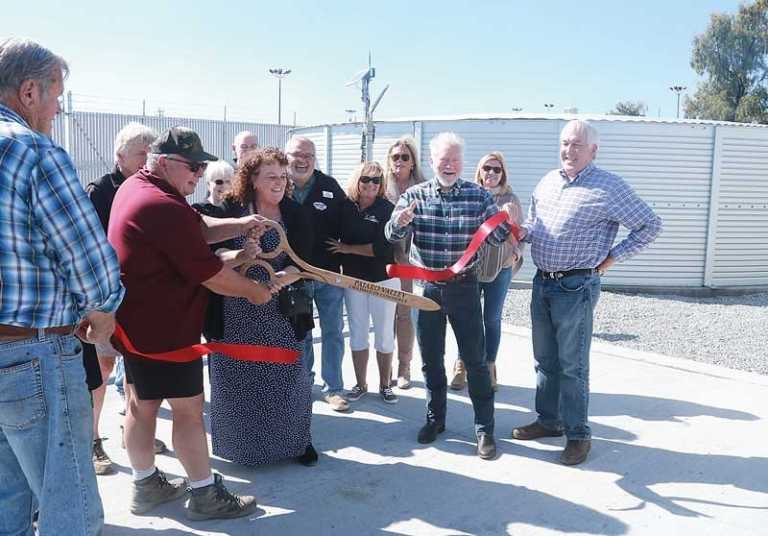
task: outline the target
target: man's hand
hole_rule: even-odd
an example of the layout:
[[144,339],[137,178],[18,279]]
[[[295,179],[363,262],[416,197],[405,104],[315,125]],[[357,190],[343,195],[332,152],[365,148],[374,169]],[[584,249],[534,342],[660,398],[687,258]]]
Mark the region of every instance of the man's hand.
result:
[[278,271],[272,279],[267,284],[273,294],[278,293],[283,288],[300,279],[301,275],[297,272],[289,271]]
[[596,270],[600,276],[604,275],[615,263],[615,259],[609,255],[597,266]]
[[415,210],[417,205],[416,201],[412,201],[410,205],[406,208],[399,212],[395,219],[395,223],[397,227],[404,227],[408,225],[413,221],[415,214]]
[[243,248],[237,252],[235,259],[241,264],[247,262],[255,260],[263,252],[257,240],[250,238],[245,240]]
[[345,244],[341,241],[330,238],[326,240],[327,250],[332,253],[339,254],[346,254],[345,248]]
[[241,235],[246,235],[257,240],[265,231],[267,227],[263,224],[268,219],[256,214],[251,215],[238,218],[241,226]]
[[89,343],[94,344],[98,343],[107,344],[115,329],[115,318],[114,314],[97,311],[90,311],[76,329],[75,335],[82,340]]

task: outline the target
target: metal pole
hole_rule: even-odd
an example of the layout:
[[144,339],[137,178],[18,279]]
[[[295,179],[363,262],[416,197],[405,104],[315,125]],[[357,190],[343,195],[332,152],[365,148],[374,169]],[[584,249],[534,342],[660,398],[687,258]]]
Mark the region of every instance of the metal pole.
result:
[[278,125],[281,125],[281,88],[282,78],[278,78]]

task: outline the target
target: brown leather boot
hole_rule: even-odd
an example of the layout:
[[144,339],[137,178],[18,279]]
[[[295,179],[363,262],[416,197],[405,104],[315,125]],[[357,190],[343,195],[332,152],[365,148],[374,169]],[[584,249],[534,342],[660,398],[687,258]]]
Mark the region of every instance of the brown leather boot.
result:
[[453,377],[450,383],[450,388],[453,390],[461,390],[466,386],[467,375],[465,367],[463,361],[457,359],[454,365],[453,372]]

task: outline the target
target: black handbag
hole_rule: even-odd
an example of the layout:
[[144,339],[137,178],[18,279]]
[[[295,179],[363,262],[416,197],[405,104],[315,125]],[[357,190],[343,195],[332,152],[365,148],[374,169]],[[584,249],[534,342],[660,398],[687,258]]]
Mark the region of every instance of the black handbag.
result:
[[304,340],[306,334],[314,328],[313,311],[313,306],[312,299],[307,292],[301,280],[286,287],[282,288],[278,294],[278,304],[280,312],[289,320],[298,341]]

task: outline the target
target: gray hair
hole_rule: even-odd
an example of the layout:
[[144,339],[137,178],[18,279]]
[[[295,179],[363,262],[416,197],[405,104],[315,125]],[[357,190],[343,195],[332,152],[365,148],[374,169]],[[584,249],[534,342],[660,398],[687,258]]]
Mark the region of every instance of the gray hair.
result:
[[430,142],[430,154],[434,159],[434,157],[440,148],[453,146],[458,147],[463,155],[464,151],[465,143],[463,139],[453,132],[442,132],[433,137]]
[[257,138],[258,141],[258,136],[254,133],[248,130],[243,130],[236,135],[233,141],[233,145],[236,147],[241,143],[243,139],[249,136],[253,136]]
[[161,154],[151,153],[147,155],[147,160],[145,165],[148,170],[152,172],[157,171],[160,158],[165,155]]
[[209,163],[203,175],[206,182],[210,182],[217,179],[233,178],[235,172],[234,168],[227,162],[223,160],[217,160]]
[[130,122],[118,132],[114,141],[114,158],[116,163],[118,155],[123,153],[130,147],[134,145],[149,145],[154,142],[157,137],[157,133],[149,127],[137,122]]
[[0,96],[17,91],[26,80],[34,80],[40,83],[43,93],[47,92],[52,81],[51,77],[56,69],[60,69],[64,78],[68,77],[69,69],[65,60],[35,42],[26,39],[10,38],[0,42]]
[[578,133],[583,135],[584,141],[587,145],[599,145],[600,140],[599,133],[595,127],[589,122],[582,120],[571,120],[563,128],[560,135],[560,140],[568,129],[571,129]]
[[306,142],[310,143],[313,147],[316,152],[316,148],[314,142],[310,139],[306,137],[298,135],[292,135],[286,143],[285,148],[285,152],[287,153],[290,146],[297,143],[302,142]]

